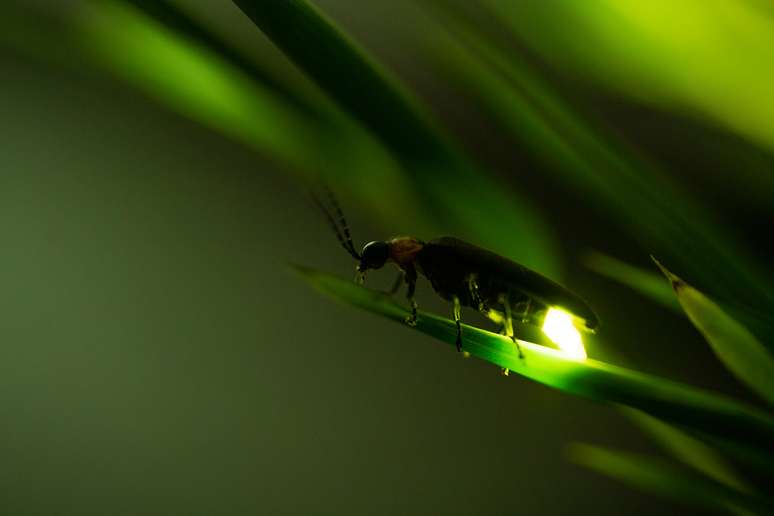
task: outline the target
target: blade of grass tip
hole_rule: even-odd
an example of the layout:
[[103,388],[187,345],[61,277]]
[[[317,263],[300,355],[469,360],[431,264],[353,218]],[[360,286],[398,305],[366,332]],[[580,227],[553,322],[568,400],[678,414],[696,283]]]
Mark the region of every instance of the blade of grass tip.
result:
[[346,112],[373,132],[400,161],[420,197],[424,213],[446,231],[460,236],[475,235],[478,243],[493,248],[551,277],[559,278],[558,246],[549,227],[533,202],[500,184],[486,171],[470,162],[443,132],[416,97],[410,94],[394,76],[390,74],[311,4],[303,0],[234,0],[234,2],[259,29]]
[[[553,173],[575,192],[582,192],[615,215],[615,220],[624,227],[646,248],[659,249],[673,260],[693,271],[719,300],[770,311],[774,308],[774,296],[768,285],[770,279],[745,246],[687,191],[655,163],[644,156],[591,111],[585,110],[566,93],[555,87],[547,76],[513,49],[523,49],[518,34],[512,33],[510,39],[501,36],[512,32],[509,24],[490,3],[475,4],[475,14],[488,13],[487,22],[501,30],[482,31],[480,23],[459,2],[428,2],[438,8],[443,26],[453,36],[443,45],[436,45],[435,51],[448,75],[465,85],[492,118],[544,165],[543,173]],[[774,324],[761,320],[759,324],[774,334]]]
[[[774,416],[763,411],[721,395],[707,392],[697,388],[594,360],[573,360],[557,350],[525,341],[518,341],[526,359],[521,360],[511,340],[506,337],[463,324],[463,339],[465,350],[472,355],[536,381],[568,393],[604,402],[624,405],[641,410],[675,424],[738,442],[770,452],[774,451]],[[398,322],[404,322],[409,312],[386,294],[362,287],[354,282],[295,265],[293,269],[315,288],[328,296]],[[456,324],[451,320],[420,311],[415,329],[454,346],[456,339]]]
[[663,282],[662,278],[656,273],[633,266],[610,256],[591,250],[582,257],[582,261],[585,266],[596,273],[616,281],[647,297],[665,307],[678,312],[682,312],[679,302],[675,298],[671,288]]
[[[639,410],[621,407],[621,412],[682,461],[718,481],[732,488],[742,491],[749,490],[729,464],[714,450],[699,440],[672,426]],[[658,274],[635,267],[601,253],[591,251],[584,256],[583,261],[588,268],[602,275],[613,279],[673,310],[683,312],[672,290]]]
[[727,462],[712,448],[701,441],[666,423],[639,410],[621,407],[620,411],[650,435],[667,450],[684,463],[713,479],[731,488],[741,492],[747,492],[751,490]]
[[768,514],[774,507],[774,502],[763,497],[740,493],[719,483],[682,470],[654,458],[582,443],[575,443],[568,448],[568,454],[571,460],[578,464],[647,492],[710,509],[728,511],[738,514]]
[[748,329],[726,313],[719,305],[664,267],[656,258],[651,257],[671,284],[679,302],[689,319],[705,338],[715,354],[734,375],[751,389],[772,404],[774,404],[774,358],[763,345]]

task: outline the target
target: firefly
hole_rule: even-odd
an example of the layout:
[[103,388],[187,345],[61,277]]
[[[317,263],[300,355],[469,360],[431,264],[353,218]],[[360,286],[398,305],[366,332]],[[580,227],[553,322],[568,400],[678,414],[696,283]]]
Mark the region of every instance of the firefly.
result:
[[450,236],[446,236],[426,241],[410,236],[400,236],[389,239],[367,242],[359,252],[353,243],[349,227],[339,204],[328,190],[332,212],[315,196],[315,202],[325,215],[342,247],[357,261],[356,281],[363,283],[368,271],[381,269],[389,263],[398,267],[399,274],[390,293],[396,294],[404,282],[407,287],[407,298],[411,310],[405,321],[413,327],[417,321],[416,283],[420,276],[426,278],[436,293],[451,303],[452,315],[456,325],[456,345],[458,352],[463,350],[461,311],[463,306],[475,309],[502,326],[501,332],[514,342],[522,359],[523,354],[515,337],[513,327],[514,321],[538,326],[570,358],[582,360],[587,356],[576,324],[585,331],[594,333],[600,324],[597,315],[581,297],[559,284],[520,264],[486,249]]

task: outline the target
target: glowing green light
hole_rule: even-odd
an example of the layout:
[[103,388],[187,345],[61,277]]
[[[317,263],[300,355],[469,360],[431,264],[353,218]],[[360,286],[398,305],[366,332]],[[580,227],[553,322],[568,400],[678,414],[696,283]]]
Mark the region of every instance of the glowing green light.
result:
[[565,354],[569,358],[577,360],[584,360],[587,356],[580,334],[573,324],[571,315],[563,310],[556,308],[550,308],[546,314],[542,330]]

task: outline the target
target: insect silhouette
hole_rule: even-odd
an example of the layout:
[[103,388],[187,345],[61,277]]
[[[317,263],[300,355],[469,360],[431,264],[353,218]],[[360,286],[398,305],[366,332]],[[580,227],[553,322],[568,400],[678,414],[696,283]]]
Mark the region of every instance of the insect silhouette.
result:
[[415,288],[419,274],[427,278],[437,294],[453,304],[452,314],[457,328],[456,342],[457,350],[462,351],[461,307],[466,306],[477,310],[502,326],[501,333],[510,337],[517,347],[521,359],[523,355],[514,334],[513,325],[514,318],[521,323],[540,325],[550,308],[560,308],[579,320],[586,331],[594,332],[599,324],[598,317],[582,298],[555,282],[503,256],[453,237],[445,236],[425,242],[414,237],[400,236],[384,241],[372,241],[365,244],[359,253],[354,246],[349,228],[339,203],[330,191],[326,190],[332,209],[328,209],[314,194],[312,199],[323,212],[342,246],[358,263],[356,280],[363,284],[367,271],[380,269],[390,262],[396,265],[400,272],[390,293],[395,295],[405,281],[407,288],[407,297],[412,311],[406,319],[407,324],[415,326],[417,318],[417,304],[415,298]]

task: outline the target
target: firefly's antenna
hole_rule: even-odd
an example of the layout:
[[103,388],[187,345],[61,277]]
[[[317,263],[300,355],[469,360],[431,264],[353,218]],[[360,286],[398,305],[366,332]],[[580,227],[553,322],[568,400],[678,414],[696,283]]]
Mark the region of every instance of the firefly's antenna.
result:
[[356,251],[353,243],[348,225],[338,202],[330,189],[326,186],[323,186],[331,203],[336,211],[339,219],[339,224],[331,213],[313,192],[311,194],[312,200],[323,213],[328,221],[337,238],[344,249],[357,260],[361,260],[361,256]]
[[346,241],[349,250],[352,255],[360,259],[360,257],[355,248],[351,236],[349,227],[339,203],[333,194],[333,192],[326,185],[324,187],[332,204],[334,207],[339,218],[339,225],[343,232],[343,235]]

